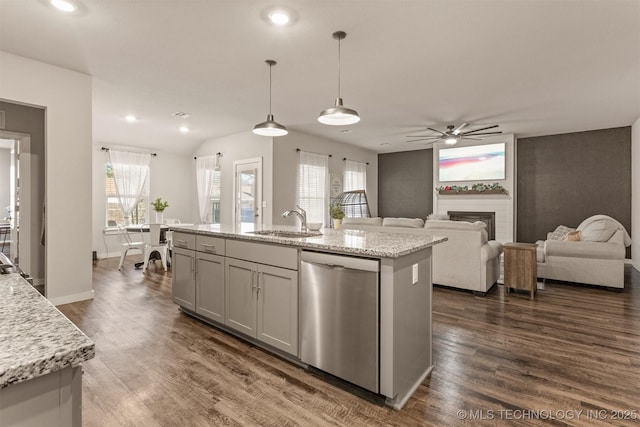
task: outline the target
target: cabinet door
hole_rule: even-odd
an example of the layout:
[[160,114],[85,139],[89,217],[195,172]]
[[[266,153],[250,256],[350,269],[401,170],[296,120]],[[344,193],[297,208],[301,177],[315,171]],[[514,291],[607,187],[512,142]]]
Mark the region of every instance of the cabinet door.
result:
[[189,310],[195,310],[195,251],[179,248],[173,248],[172,271],[172,291],[173,301],[177,304]]
[[230,327],[252,337],[256,338],[257,272],[256,264],[240,260],[225,258],[225,295],[226,303],[225,324]]
[[225,304],[224,293],[225,286],[224,281],[224,257],[216,255],[196,253],[196,313],[200,314],[212,320],[224,323],[224,308]]
[[298,272],[286,269],[262,265],[258,265],[258,323],[257,338],[265,343],[296,356],[298,355]]

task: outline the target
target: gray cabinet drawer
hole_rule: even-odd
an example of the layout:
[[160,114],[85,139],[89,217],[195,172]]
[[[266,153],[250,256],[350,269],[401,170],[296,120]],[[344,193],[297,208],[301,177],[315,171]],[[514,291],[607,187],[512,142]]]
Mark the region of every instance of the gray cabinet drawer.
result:
[[175,231],[173,231],[172,244],[175,247],[196,250],[196,234],[191,234]]
[[273,245],[228,239],[226,243],[226,256],[239,259],[251,261],[263,264],[281,267],[293,270],[298,270],[298,254],[296,248]]
[[208,236],[196,235],[196,250],[200,252],[208,253],[218,255],[225,255],[225,239],[216,237]]

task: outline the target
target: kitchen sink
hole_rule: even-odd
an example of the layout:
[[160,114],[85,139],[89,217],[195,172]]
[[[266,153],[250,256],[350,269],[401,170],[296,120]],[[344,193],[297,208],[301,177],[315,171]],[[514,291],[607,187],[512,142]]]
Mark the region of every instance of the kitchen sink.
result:
[[249,232],[252,234],[267,236],[283,237],[288,238],[298,238],[315,237],[323,235],[319,232],[288,231],[284,230],[262,230],[258,231]]

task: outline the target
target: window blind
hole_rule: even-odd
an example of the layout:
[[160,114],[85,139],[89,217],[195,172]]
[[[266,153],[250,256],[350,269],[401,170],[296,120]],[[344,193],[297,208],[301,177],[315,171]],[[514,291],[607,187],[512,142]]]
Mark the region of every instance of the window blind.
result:
[[328,191],[329,187],[328,156],[309,152],[299,151],[298,168],[298,186],[297,204],[307,212],[307,222],[321,222],[327,226],[329,225],[328,210]]

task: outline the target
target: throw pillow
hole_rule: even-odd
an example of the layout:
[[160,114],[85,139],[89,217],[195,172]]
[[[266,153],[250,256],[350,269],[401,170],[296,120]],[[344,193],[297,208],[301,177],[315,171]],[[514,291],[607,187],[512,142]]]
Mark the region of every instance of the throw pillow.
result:
[[561,225],[560,224],[548,237],[549,240],[563,240],[563,239],[567,234],[568,233],[575,230],[576,229],[568,227]]
[[449,220],[450,218],[448,214],[440,213],[432,213],[427,216],[427,220]]
[[422,228],[424,224],[423,220],[419,218],[396,218],[388,217],[383,219],[382,225],[385,227],[395,227],[416,228]]
[[486,223],[479,221],[473,222],[473,223],[465,221],[451,221],[435,220],[425,221],[424,228],[439,229],[450,229],[473,230],[482,230],[486,229]]
[[583,228],[579,228],[582,233],[581,239],[584,241],[605,242],[609,240],[614,235],[618,228],[618,224],[617,221],[606,219],[599,219],[601,220],[596,220],[589,223]]
[[569,241],[580,241],[581,239],[581,231],[577,230],[575,230],[567,233],[566,234],[562,239],[562,240]]

